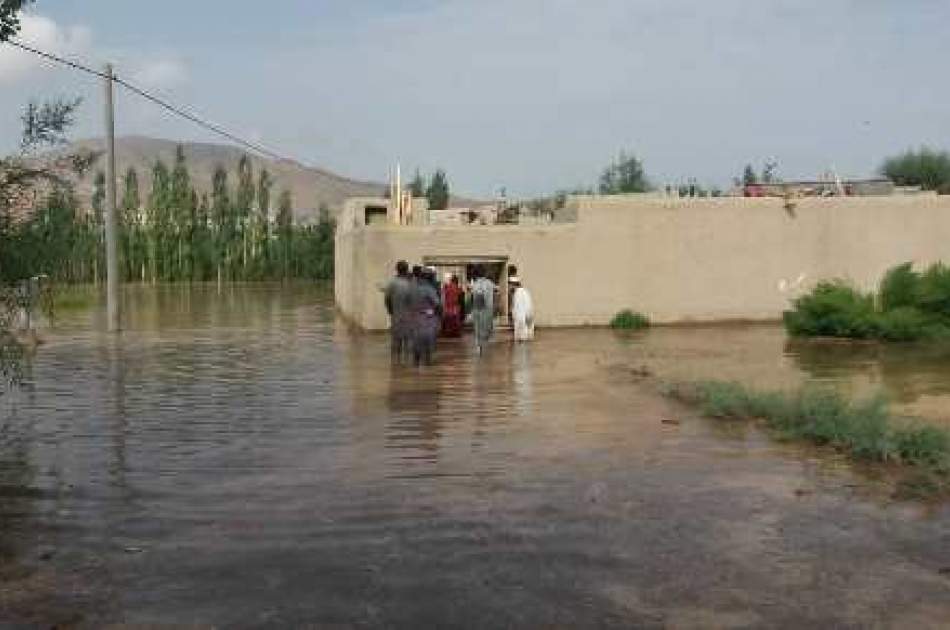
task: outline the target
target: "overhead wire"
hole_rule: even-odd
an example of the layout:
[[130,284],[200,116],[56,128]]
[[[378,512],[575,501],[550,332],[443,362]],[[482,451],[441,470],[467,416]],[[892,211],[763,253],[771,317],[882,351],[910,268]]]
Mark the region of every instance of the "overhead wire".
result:
[[173,104],[133,84],[114,73],[111,76],[105,72],[97,70],[77,61],[71,60],[55,54],[44,51],[17,40],[12,39],[3,42],[25,51],[76,70],[104,79],[110,79],[116,84],[166,110],[203,128],[257,153],[278,160],[290,159],[259,144],[245,139],[216,124],[203,119],[182,107]]
[[19,48],[23,50],[47,59],[67,66],[74,69],[103,78],[108,78],[106,73],[91,68],[78,62],[67,59],[54,54],[46,52],[14,39],[10,39],[3,43]]

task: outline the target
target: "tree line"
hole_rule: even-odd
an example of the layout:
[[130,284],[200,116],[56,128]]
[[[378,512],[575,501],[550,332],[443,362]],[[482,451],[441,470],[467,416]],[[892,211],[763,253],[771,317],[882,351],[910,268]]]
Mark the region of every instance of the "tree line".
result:
[[880,170],[881,174],[900,186],[919,186],[924,190],[935,191],[941,194],[950,194],[950,153],[925,147],[918,150],[910,150],[886,160]]
[[[273,200],[274,179],[265,168],[255,175],[249,156],[242,156],[233,175],[219,165],[213,174],[210,193],[199,194],[193,185],[183,149],[179,146],[172,166],[158,159],[150,171],[151,186],[148,195],[143,197],[138,171],[129,167],[120,183],[117,216],[120,238],[120,275],[124,281],[237,281],[299,278],[332,279],[334,225],[326,208],[321,208],[319,221],[313,225],[294,225],[292,194],[285,189]],[[104,239],[105,175],[96,173],[90,212],[83,212],[71,186],[55,186],[34,210],[30,219],[18,225],[13,240],[19,251],[13,264],[20,269],[7,269],[5,274],[26,277],[43,273],[61,282],[91,282],[105,278]]]
[[[321,208],[319,222],[313,225],[295,225],[291,192],[284,190],[273,200],[274,181],[266,169],[256,175],[246,154],[239,162],[231,184],[228,173],[222,165],[214,172],[210,194],[197,194],[182,150],[179,146],[172,166],[157,161],[149,173],[143,175],[130,168],[124,175],[117,211],[121,256],[120,273],[125,281],[255,280],[297,278],[329,279],[333,274],[334,224],[326,208]],[[95,174],[91,213],[81,206],[74,192],[73,179],[87,174],[98,157],[88,152],[67,152],[53,159],[39,150],[64,145],[80,101],[57,100],[39,105],[30,103],[23,117],[24,127],[19,154],[0,157],[0,286],[41,274],[62,282],[88,282],[105,278],[104,225],[105,175]],[[19,32],[19,11],[33,0],[0,0],[0,44]],[[143,199],[139,176],[151,177],[150,193]]]

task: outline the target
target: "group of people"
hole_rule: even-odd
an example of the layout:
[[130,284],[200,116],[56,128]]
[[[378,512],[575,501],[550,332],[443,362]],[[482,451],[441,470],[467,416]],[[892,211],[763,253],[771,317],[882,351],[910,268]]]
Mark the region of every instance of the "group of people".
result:
[[[436,268],[417,265],[411,268],[406,261],[399,261],[396,266],[396,275],[385,288],[385,306],[391,320],[392,357],[394,362],[401,363],[410,358],[415,365],[428,365],[432,362],[438,337],[461,337],[467,321],[471,321],[475,346],[478,353],[482,354],[494,332],[497,286],[487,277],[483,266],[477,265],[472,268],[469,281],[464,287],[457,274],[448,274],[441,283]],[[533,307],[530,295],[515,275],[509,275],[511,313],[515,341],[527,341],[534,337]]]

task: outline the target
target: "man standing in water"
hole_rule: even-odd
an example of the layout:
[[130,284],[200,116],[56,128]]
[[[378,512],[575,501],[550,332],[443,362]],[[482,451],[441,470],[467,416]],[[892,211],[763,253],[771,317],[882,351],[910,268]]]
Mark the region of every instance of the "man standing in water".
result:
[[476,265],[473,271],[474,280],[471,292],[471,309],[477,353],[481,355],[493,333],[494,321],[494,300],[495,284],[485,276],[484,266]]
[[422,364],[427,365],[431,364],[438,334],[441,327],[442,305],[441,296],[435,272],[430,268],[413,268],[414,277],[410,292],[411,296],[410,301],[412,314],[413,348],[414,363],[418,366]]
[[512,277],[508,279],[513,289],[512,293],[511,310],[515,341],[531,341],[534,337],[534,320],[533,303],[530,294],[527,289],[523,287],[520,281],[517,277]]
[[393,363],[401,363],[404,357],[411,349],[412,325],[412,312],[411,308],[412,288],[410,281],[408,262],[401,260],[396,263],[396,277],[391,280],[385,290],[385,305],[391,320],[391,350]]

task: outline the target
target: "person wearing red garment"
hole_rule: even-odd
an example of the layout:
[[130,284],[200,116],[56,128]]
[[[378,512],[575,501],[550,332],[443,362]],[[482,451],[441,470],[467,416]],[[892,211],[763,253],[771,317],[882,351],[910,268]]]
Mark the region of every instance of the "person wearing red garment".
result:
[[462,333],[462,329],[464,314],[462,306],[464,295],[457,275],[452,275],[450,279],[442,287],[443,318],[442,323],[442,334],[446,337],[460,337]]

